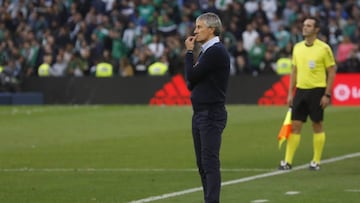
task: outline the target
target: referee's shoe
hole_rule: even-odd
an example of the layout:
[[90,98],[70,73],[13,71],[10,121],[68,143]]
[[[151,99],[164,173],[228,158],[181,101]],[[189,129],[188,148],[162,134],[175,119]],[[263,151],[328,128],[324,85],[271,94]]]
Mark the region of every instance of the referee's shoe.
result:
[[313,161],[311,161],[309,166],[309,170],[316,170],[314,171],[320,170],[320,165],[317,163]]
[[292,168],[291,164],[288,163],[284,161],[281,161],[279,166],[278,169],[281,170],[291,170]]

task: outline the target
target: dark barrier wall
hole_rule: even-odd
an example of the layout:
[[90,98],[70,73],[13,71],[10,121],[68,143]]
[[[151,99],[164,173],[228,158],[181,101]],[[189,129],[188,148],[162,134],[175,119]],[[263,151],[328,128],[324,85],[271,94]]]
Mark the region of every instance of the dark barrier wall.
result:
[[259,76],[255,77],[251,76],[236,76],[230,77],[229,85],[228,90],[228,104],[257,104],[259,99],[263,96],[264,92],[271,88],[274,83],[280,80],[280,77],[276,75],[265,75],[263,76]]
[[42,92],[44,96],[44,103],[47,104],[147,104],[156,90],[161,88],[164,83],[170,79],[166,77],[144,77],[122,78],[99,78],[85,77],[73,78],[75,77],[67,78],[37,78],[25,78],[23,85],[23,91],[38,92]]
[[[110,78],[75,77],[67,78],[40,78],[34,77],[25,79],[23,85],[23,91],[28,92],[42,92],[44,96],[44,103],[47,104],[148,104],[155,94],[166,87],[172,80],[171,76],[155,77],[143,76],[145,77],[120,78],[122,77]],[[257,104],[259,99],[267,89],[271,88],[272,84],[279,80],[280,76],[260,76],[256,77],[248,76],[234,76],[230,77],[228,96],[228,104]]]

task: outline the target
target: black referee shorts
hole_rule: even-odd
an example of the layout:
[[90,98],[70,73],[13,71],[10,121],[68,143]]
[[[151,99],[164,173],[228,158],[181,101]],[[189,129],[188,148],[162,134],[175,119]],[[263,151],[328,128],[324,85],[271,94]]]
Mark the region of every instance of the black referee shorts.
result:
[[302,89],[301,89],[297,88],[296,93],[293,100],[292,113],[292,120],[299,120],[305,122],[306,122],[308,115],[313,122],[318,122],[323,121],[324,113],[324,111],[320,104],[321,99],[323,96],[325,92],[325,88]]

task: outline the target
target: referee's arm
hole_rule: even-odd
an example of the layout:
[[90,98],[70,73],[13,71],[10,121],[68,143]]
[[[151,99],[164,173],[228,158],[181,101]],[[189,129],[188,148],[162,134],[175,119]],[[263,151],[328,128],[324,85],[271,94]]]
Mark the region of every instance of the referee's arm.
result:
[[288,93],[288,105],[291,106],[292,106],[293,98],[293,92],[295,88],[296,84],[297,70],[297,68],[294,64],[292,67],[292,71],[290,77],[290,81]]
[[324,95],[323,96],[320,102],[321,107],[324,109],[330,104],[330,100],[331,96],[332,88],[334,81],[336,73],[336,67],[334,66],[332,66],[327,68],[327,84]]
[[332,91],[332,89],[336,73],[336,66],[332,66],[328,68],[327,69],[327,84],[326,88],[325,95],[331,95]]

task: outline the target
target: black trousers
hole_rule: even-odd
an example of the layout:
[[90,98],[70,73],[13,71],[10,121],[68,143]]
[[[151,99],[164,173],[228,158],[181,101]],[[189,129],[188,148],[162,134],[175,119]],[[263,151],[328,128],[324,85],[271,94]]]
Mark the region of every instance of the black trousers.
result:
[[226,125],[227,119],[227,112],[225,107],[217,107],[212,109],[200,111],[194,111],[192,119],[192,131],[197,165],[201,179],[203,190],[204,195],[205,203],[219,203],[220,199],[221,178],[220,169],[220,162],[219,155],[222,137],[222,133]]

